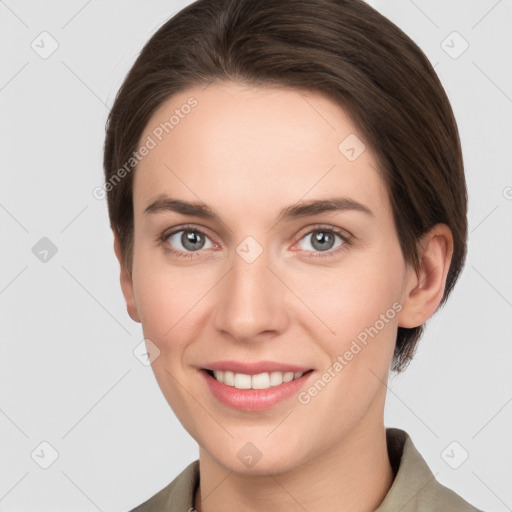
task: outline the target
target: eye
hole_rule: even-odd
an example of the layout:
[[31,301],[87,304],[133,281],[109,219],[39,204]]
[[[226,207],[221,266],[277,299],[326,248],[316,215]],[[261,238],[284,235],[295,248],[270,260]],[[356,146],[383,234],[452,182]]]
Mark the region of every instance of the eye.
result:
[[181,229],[162,235],[161,239],[164,244],[164,247],[169,251],[180,257],[193,257],[193,252],[197,252],[204,249],[212,248],[214,245],[206,234],[195,228],[181,228]]
[[[346,249],[351,243],[351,236],[344,231],[337,228],[317,226],[314,230],[307,232],[299,241],[299,249],[308,253],[308,257],[312,257],[333,256]],[[177,257],[184,258],[192,258],[202,250],[217,247],[203,231],[193,226],[181,226],[181,228],[161,235],[160,241],[166,251]]]
[[309,232],[300,239],[299,246],[300,250],[319,252],[328,252],[328,255],[336,254],[341,250],[345,249],[345,246],[349,244],[349,237],[339,230],[334,228],[328,228],[318,227],[314,230]]

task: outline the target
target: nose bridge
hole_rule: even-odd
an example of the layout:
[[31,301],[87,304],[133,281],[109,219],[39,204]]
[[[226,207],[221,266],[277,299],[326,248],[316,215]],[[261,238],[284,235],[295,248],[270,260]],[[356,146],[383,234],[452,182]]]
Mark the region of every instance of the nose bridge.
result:
[[283,312],[279,305],[283,291],[276,281],[276,277],[267,267],[272,265],[269,251],[264,250],[263,246],[248,236],[236,249],[231,258],[231,269],[225,279],[217,302],[216,325],[218,330],[230,333],[235,339],[246,340],[256,337],[261,333],[269,331],[279,331],[283,326]]

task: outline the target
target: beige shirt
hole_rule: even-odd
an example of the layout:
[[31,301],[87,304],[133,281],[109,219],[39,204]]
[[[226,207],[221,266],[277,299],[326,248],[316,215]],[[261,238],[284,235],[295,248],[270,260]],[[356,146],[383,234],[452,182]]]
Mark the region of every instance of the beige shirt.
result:
[[[439,512],[443,511],[456,512],[483,512],[471,505],[458,495],[438,482],[406,432],[396,428],[386,428],[388,453],[395,476],[393,483],[385,498],[375,512]],[[132,510],[132,512],[193,512],[195,494],[199,485],[199,459],[189,465],[166,487],[140,506]]]

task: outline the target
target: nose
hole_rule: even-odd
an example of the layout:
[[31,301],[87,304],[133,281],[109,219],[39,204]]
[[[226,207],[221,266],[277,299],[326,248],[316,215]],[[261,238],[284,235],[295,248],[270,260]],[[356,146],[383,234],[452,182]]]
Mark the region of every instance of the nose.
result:
[[285,331],[289,322],[290,305],[286,303],[288,296],[286,287],[278,277],[271,260],[270,255],[265,250],[253,261],[233,252],[232,263],[230,270],[216,289],[217,295],[214,308],[215,328],[222,334],[240,342],[261,341],[276,337]]

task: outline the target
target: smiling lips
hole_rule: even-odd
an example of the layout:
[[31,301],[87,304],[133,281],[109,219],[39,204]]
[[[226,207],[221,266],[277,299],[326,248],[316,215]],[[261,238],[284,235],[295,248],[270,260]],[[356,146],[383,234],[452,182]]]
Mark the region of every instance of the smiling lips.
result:
[[224,404],[237,409],[255,411],[267,409],[298,392],[313,369],[301,366],[282,363],[265,361],[254,363],[247,363],[236,361],[224,361],[206,364],[201,371],[212,394]]
[[277,362],[268,361],[252,362],[230,361],[220,361],[205,365],[205,370],[219,382],[238,389],[268,389],[299,378],[305,373],[311,370],[309,368]]
[[304,372],[283,372],[279,371],[267,372],[252,375],[230,371],[214,370],[211,373],[217,381],[226,385],[234,387],[238,389],[267,389],[271,387],[278,386],[285,382],[289,382],[302,376]]

